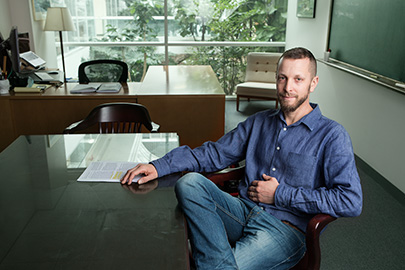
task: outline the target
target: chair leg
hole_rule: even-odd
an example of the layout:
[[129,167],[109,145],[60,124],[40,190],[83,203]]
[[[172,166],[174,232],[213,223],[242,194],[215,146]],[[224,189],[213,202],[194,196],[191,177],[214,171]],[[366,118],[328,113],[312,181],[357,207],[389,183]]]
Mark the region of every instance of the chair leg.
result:
[[239,111],[239,97],[237,94],[236,106],[236,110]]

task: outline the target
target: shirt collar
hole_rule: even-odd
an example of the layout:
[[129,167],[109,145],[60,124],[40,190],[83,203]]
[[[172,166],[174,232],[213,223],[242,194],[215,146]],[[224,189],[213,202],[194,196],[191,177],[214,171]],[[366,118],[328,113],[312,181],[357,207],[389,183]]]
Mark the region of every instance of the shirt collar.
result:
[[[313,109],[311,112],[303,117],[298,121],[291,126],[297,126],[301,124],[301,123],[308,127],[311,131],[313,130],[318,122],[322,115],[318,104],[312,103],[310,103],[310,104]],[[286,122],[283,114],[281,110],[279,110],[278,115],[281,121],[282,120],[286,125]]]

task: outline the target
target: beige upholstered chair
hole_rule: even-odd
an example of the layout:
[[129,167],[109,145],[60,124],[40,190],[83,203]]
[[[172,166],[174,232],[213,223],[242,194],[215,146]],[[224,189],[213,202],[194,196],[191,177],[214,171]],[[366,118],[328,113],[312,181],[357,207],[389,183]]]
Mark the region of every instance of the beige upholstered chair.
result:
[[276,91],[276,69],[278,60],[282,54],[277,53],[252,52],[248,54],[247,61],[247,66],[246,71],[245,82],[237,85],[236,87],[237,101],[237,111],[239,111],[239,101],[240,97],[249,98],[247,99],[253,98],[271,100],[276,100],[276,109],[278,106]]

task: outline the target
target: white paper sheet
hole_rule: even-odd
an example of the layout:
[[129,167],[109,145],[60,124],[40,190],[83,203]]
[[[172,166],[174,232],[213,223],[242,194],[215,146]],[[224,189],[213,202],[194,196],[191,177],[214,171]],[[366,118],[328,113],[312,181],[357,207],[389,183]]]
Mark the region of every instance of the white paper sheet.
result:
[[[103,161],[96,161],[90,163],[86,169],[77,180],[81,182],[120,182],[120,181],[128,170],[136,166],[139,163],[129,162],[125,162]],[[137,182],[141,177],[141,175],[139,175],[134,178],[133,182]]]

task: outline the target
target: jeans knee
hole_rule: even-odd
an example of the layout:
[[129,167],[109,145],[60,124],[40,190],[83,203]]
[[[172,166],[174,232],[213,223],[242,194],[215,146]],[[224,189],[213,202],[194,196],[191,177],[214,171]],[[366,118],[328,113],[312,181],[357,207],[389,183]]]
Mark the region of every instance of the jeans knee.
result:
[[190,172],[183,176],[176,182],[175,186],[175,190],[176,194],[178,193],[182,193],[186,190],[191,189],[196,186],[196,182],[198,182],[197,178],[199,178],[200,174],[192,172]]
[[175,193],[179,201],[181,201],[188,197],[193,197],[201,193],[201,186],[204,186],[203,182],[208,179],[205,178],[205,177],[198,173],[190,172],[192,173],[188,173],[182,177],[176,182],[175,189]]

